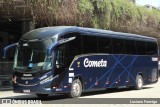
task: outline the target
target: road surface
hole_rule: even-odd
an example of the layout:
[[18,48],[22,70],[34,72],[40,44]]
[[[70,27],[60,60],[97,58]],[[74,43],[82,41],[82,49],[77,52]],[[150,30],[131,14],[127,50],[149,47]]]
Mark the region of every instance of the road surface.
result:
[[[76,99],[73,99],[69,98],[65,95],[51,95],[47,98],[43,99],[37,98],[36,95],[23,94],[15,93],[11,92],[13,91],[0,91],[0,98],[3,99],[10,98],[8,99],[21,100],[41,100],[42,102],[42,103],[46,104],[50,103],[51,104],[58,104],[56,103],[65,104],[67,102],[73,102],[79,100],[77,99],[94,98],[107,98],[105,99],[116,98],[120,99],[127,98],[160,98],[160,82],[159,80],[156,84],[149,85],[145,86],[144,87],[142,90],[135,90],[127,88],[113,89],[115,90],[111,89],[98,91],[83,93],[81,97]],[[150,105],[148,105],[148,107],[152,106]],[[154,106],[158,106],[160,105],[156,105]],[[61,106],[64,107],[64,106],[65,105]],[[96,106],[94,105],[93,105],[94,107]],[[158,79],[160,80],[160,78]],[[85,103],[87,103],[86,101]],[[93,103],[95,103],[94,101]],[[113,105],[115,105],[114,103]]]

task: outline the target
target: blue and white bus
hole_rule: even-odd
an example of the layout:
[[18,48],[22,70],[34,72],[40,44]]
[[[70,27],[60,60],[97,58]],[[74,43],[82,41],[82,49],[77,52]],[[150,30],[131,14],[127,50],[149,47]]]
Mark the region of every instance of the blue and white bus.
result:
[[27,33],[22,36],[18,43],[12,44],[4,48],[4,56],[6,58],[7,50],[12,47],[16,47],[14,60],[13,75],[13,91],[17,93],[32,93],[37,94],[38,97],[46,97],[50,94],[66,93],[71,97],[80,97],[82,92],[102,89],[122,87],[131,87],[137,89],[142,89],[143,85],[146,85],[158,82],[158,46],[157,40],[154,38],[133,34],[127,33],[116,32],[104,30],[88,28],[71,26],[58,26],[56,27],[48,27],[36,29],[31,31]]

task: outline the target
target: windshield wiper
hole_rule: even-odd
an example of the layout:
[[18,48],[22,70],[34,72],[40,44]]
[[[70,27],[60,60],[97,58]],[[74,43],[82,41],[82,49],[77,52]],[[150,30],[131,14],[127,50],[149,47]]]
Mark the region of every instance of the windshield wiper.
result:
[[35,68],[42,72],[44,71],[42,70],[40,70],[42,69],[36,66],[34,66]]

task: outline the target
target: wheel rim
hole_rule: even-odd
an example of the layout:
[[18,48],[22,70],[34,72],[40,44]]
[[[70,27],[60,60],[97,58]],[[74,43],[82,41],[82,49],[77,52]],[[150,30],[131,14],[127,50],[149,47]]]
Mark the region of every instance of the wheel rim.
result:
[[78,96],[80,92],[80,85],[78,83],[74,83],[73,86],[73,91],[74,95]]
[[143,84],[143,82],[141,78],[139,78],[138,81],[138,87],[140,87],[141,88]]

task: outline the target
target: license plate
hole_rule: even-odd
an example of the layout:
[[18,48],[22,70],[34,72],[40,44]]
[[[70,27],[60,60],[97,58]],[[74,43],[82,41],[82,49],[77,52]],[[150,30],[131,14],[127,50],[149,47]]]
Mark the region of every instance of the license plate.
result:
[[26,89],[22,91],[25,93],[30,93],[30,89]]

